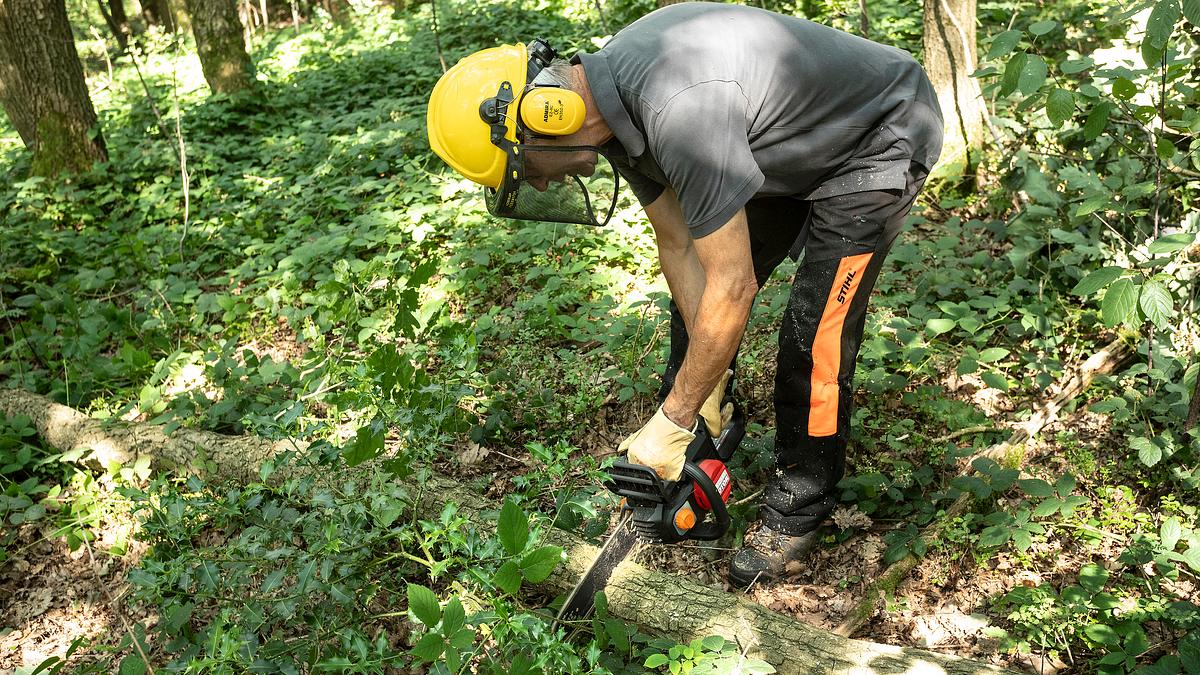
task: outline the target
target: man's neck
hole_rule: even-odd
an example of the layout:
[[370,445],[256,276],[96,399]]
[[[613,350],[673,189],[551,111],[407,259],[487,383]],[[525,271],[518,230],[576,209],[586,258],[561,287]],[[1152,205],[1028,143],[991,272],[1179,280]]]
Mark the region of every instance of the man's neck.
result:
[[597,146],[603,145],[613,138],[614,134],[599,110],[591,93],[585,72],[582,64],[574,64],[573,71],[575,80],[572,87],[582,98],[587,112],[582,126],[575,135],[580,139],[581,144]]

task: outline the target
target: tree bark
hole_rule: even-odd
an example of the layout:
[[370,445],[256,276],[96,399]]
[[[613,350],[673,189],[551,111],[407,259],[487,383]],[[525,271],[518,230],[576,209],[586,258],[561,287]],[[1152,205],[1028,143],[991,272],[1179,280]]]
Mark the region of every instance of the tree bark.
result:
[[925,67],[937,92],[946,125],[940,164],[950,164],[966,159],[969,151],[976,150],[982,146],[987,112],[978,81],[970,76],[976,70],[976,0],[923,0],[923,40]]
[[187,0],[187,5],[192,21],[192,27],[204,76],[213,93],[228,94],[252,88],[254,81],[254,68],[246,48],[244,38],[245,32],[238,16],[237,0]]
[[128,19],[125,9],[123,0],[96,0],[100,11],[114,36],[117,40],[122,51],[127,47],[127,42],[130,31]]
[[[962,675],[1002,674],[1011,672],[991,665],[943,654],[844,638],[757,605],[744,597],[694,583],[685,578],[652,571],[627,560],[615,569],[606,591],[609,613],[652,632],[683,642],[715,634],[740,643],[750,656],[772,663],[781,673],[862,675],[923,672]],[[178,430],[169,437],[153,425],[121,423],[106,424],[38,395],[18,390],[0,390],[0,413],[8,416],[23,415],[31,419],[43,441],[65,452],[73,450],[84,452],[92,461],[128,463],[147,455],[156,467],[206,471],[210,475],[241,481],[257,480],[259,463],[296,446],[252,437],[233,437],[193,430]],[[450,501],[483,531],[495,530],[495,523],[484,514],[498,510],[498,506],[457,480],[435,474],[420,484],[408,486],[417,513],[437,513]],[[544,543],[562,547],[565,559],[546,582],[551,589],[562,592],[572,588],[600,551],[573,533],[552,529],[542,534]],[[273,473],[271,480],[285,480],[307,470],[301,465]],[[368,464],[350,471],[363,475],[375,469]],[[345,473],[335,478],[345,482]]]
[[159,26],[168,31],[174,31],[176,27],[175,20],[167,0],[141,0],[141,3],[143,16],[148,24]]
[[98,130],[92,138],[92,130],[97,127],[97,117],[91,102],[66,12],[64,0],[0,0],[0,101],[25,145],[33,154],[32,173],[47,176],[85,170],[95,162],[107,160],[106,145]]

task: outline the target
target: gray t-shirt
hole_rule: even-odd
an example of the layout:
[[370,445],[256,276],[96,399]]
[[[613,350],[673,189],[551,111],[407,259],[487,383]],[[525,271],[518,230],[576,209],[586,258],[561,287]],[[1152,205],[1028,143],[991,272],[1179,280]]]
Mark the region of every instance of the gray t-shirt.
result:
[[605,148],[644,206],[656,200],[666,186],[674,187],[691,233],[697,238],[717,230],[753,197],[786,195],[811,200],[860,191],[905,188],[910,161],[931,169],[940,152],[943,122],[936,95],[920,65],[906,52],[804,20],[746,6],[695,2],[671,5],[644,16],[616,34],[606,46],[595,54],[578,53],[572,61],[583,65],[595,103],[616,137]]

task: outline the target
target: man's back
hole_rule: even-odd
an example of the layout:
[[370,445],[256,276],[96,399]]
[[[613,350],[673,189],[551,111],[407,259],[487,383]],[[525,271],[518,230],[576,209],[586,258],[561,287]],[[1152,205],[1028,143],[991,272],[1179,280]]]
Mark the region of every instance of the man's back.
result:
[[[688,167],[700,166],[722,170],[727,193],[742,185],[756,196],[791,195],[813,198],[867,189],[902,188],[910,160],[930,168],[937,159],[942,122],[935,96],[921,67],[905,52],[804,20],[745,6],[710,3],[681,3],[655,11],[623,29],[596,55],[582,58],[591,80],[597,56],[605,61],[624,107],[644,137],[652,163],[641,162],[645,174],[660,183],[669,182],[679,191],[687,191]],[[688,215],[690,226],[724,212],[717,203]],[[712,181],[701,181],[697,192],[712,192]],[[696,145],[711,145],[720,149],[708,154]],[[637,149],[625,147],[636,158]]]

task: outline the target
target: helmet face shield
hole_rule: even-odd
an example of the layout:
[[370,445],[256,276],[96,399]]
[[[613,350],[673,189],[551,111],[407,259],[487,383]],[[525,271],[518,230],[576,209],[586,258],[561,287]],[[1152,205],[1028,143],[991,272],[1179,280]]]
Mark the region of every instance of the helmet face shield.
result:
[[606,225],[614,212],[619,185],[619,176],[609,160],[597,148],[590,146],[549,146],[521,144],[510,154],[503,181],[497,190],[485,186],[485,200],[490,214],[501,217],[537,221],[572,223],[600,226]]

